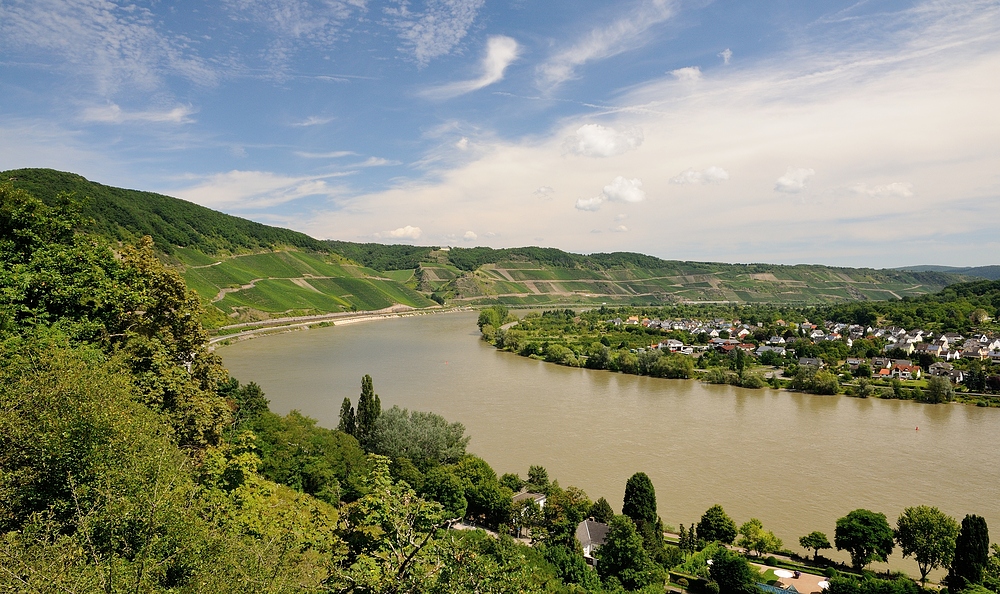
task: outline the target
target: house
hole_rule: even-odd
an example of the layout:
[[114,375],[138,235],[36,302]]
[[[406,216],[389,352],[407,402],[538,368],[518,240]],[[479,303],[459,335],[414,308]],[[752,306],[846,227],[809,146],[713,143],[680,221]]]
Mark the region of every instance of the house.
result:
[[675,339],[669,339],[660,342],[658,346],[659,350],[668,350],[671,352],[676,352],[682,349],[684,346],[683,342]]
[[930,365],[928,369],[929,374],[933,376],[948,376],[951,371],[953,371],[954,367],[952,364],[943,362],[937,362]]
[[596,521],[591,517],[579,523],[575,532],[575,536],[582,546],[584,558],[588,564],[596,566],[597,561],[594,557],[594,554],[598,548],[604,544],[610,527],[606,524]]
[[852,371],[856,371],[860,366],[865,363],[865,359],[855,358],[847,358],[845,362]]
[[962,350],[961,355],[962,358],[979,360],[987,359],[989,351],[985,348],[976,346],[974,347],[967,347]]
[[902,380],[917,379],[921,378],[922,371],[920,367],[915,365],[903,364],[896,362],[891,369],[891,376]]
[[786,354],[786,350],[784,347],[778,346],[761,345],[755,352],[758,357],[762,355],[767,352],[772,352],[776,354],[781,357],[784,357]]
[[897,348],[901,350],[907,354],[911,354],[915,351],[914,343],[909,343],[902,341],[898,341],[894,343],[889,343],[885,345],[884,350],[886,352]]
[[532,501],[541,509],[543,509],[546,501],[546,495],[538,493],[523,491],[513,496],[512,500],[515,505],[523,501]]
[[823,360],[816,358],[801,357],[798,362],[798,366],[809,366],[814,367],[818,369],[824,366]]
[[957,384],[964,382],[965,376],[964,371],[960,370],[950,370],[947,375],[952,382],[952,383]]
[[786,343],[784,338],[776,335],[771,337],[768,341],[769,344],[774,345],[782,345]]

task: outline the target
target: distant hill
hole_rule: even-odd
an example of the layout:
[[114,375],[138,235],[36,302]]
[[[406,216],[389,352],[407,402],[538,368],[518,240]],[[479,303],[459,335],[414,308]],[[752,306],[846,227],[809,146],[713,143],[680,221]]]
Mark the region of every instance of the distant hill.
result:
[[900,267],[894,270],[922,272],[928,271],[950,273],[982,278],[990,280],[1000,280],[1000,265],[993,265],[974,267],[958,267],[927,265],[920,265],[916,266]]
[[808,265],[734,264],[677,261],[629,252],[574,254],[553,248],[533,247],[494,249],[485,247],[440,249],[435,247],[319,240],[291,230],[256,223],[161,194],[104,186],[75,174],[46,169],[19,169],[0,173],[0,183],[9,182],[53,205],[67,192],[81,200],[89,231],[120,241],[131,241],[150,234],[166,260],[180,269],[189,286],[197,292],[208,308],[211,325],[218,326],[232,322],[359,309],[380,309],[397,303],[419,308],[447,302],[457,304],[501,303],[530,306],[689,302],[771,303],[790,305],[813,305],[902,298],[931,293],[971,277],[940,270],[875,270]]

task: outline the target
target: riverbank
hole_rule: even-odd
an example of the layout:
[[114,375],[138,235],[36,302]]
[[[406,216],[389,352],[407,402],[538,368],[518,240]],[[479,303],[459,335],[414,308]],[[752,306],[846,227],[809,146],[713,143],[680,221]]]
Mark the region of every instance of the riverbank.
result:
[[398,304],[379,310],[350,312],[279,318],[253,322],[247,322],[221,327],[216,331],[223,332],[237,330],[234,332],[211,337],[208,342],[213,348],[259,337],[305,330],[316,327],[338,326],[363,322],[424,315],[468,311],[468,307],[450,308],[433,307],[420,309]]

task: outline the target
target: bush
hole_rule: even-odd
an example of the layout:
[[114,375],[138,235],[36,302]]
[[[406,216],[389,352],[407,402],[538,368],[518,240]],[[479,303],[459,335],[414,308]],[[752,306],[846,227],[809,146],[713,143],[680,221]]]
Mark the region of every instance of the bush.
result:
[[777,561],[776,557],[772,556],[768,556],[765,560],[765,564],[772,567],[777,566],[778,561]]

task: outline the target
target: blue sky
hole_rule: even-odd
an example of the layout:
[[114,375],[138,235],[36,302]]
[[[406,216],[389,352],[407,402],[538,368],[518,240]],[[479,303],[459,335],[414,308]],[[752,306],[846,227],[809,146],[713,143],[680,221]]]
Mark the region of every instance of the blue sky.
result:
[[907,2],[774,1],[770,2],[530,0],[238,0],[202,1],[0,0],[0,168],[47,167],[73,171],[105,184],[158,191],[262,222],[294,228],[322,238],[431,245],[550,246],[578,252],[629,250],[675,259],[890,267],[918,263],[977,265],[1000,263],[1000,3],[994,0]]

